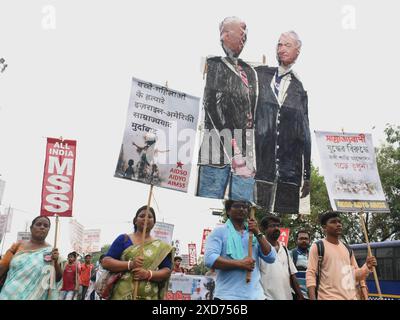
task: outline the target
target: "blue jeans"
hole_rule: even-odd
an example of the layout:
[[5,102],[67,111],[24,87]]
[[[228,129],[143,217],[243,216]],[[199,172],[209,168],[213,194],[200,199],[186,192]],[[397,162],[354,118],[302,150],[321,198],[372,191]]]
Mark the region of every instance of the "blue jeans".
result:
[[197,196],[209,198],[220,199],[224,198],[226,188],[229,183],[229,200],[244,200],[253,202],[253,193],[255,181],[253,178],[244,178],[231,173],[231,166],[227,165],[223,167],[214,167],[206,165],[199,165],[199,174],[198,181]]
[[75,291],[60,291],[59,300],[74,300],[75,296]]

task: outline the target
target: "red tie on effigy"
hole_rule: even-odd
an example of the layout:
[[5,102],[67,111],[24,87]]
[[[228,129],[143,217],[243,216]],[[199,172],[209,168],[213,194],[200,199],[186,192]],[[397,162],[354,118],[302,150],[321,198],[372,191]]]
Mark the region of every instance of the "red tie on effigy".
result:
[[238,65],[238,70],[240,75],[243,82],[246,86],[247,88],[248,86],[248,79],[246,74],[240,65]]

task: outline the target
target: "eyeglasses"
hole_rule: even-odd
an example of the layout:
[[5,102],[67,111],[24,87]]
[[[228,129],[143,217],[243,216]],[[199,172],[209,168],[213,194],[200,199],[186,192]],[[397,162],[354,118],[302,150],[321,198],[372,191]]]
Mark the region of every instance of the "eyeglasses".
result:
[[280,227],[280,223],[275,223],[271,224],[268,224],[268,228],[273,228]]
[[249,205],[245,204],[237,203],[233,204],[232,203],[232,208],[236,209],[240,209],[247,210],[249,209]]

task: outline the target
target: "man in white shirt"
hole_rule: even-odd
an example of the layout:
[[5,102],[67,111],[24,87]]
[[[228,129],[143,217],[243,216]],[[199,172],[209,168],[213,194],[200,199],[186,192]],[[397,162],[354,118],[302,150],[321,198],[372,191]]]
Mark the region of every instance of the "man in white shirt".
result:
[[297,269],[294,265],[287,248],[281,245],[278,241],[280,234],[280,218],[275,216],[268,215],[263,218],[260,223],[261,230],[266,236],[270,244],[276,249],[277,255],[274,263],[267,264],[260,260],[260,270],[261,278],[260,280],[267,300],[293,300],[293,296],[292,293],[294,292],[297,300],[302,300],[304,299],[296,278]]

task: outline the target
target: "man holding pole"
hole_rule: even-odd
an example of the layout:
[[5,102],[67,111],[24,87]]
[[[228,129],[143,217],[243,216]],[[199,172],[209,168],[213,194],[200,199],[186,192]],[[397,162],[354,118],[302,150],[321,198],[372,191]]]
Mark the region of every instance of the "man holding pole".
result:
[[334,212],[327,212],[321,216],[321,224],[326,235],[326,238],[313,244],[310,250],[309,258],[309,262],[306,274],[306,283],[308,290],[310,300],[357,300],[356,282],[365,280],[369,274],[377,264],[375,256],[368,256],[364,265],[359,269],[353,253],[351,249],[339,240],[342,232],[342,224],[338,213]]
[[[225,200],[225,208],[228,218],[224,226],[215,229],[207,238],[205,253],[205,263],[207,267],[216,269],[217,273],[215,297],[216,300],[261,300],[265,299],[260,282],[260,274],[259,270],[260,258],[267,263],[272,263],[275,261],[276,253],[275,249],[270,245],[265,237],[261,232],[255,219],[249,219],[247,223],[249,207],[249,202],[241,201]],[[252,238],[252,252],[251,257],[248,256],[249,232],[252,232],[256,236]],[[246,275],[248,271],[251,271],[251,276],[248,283]]]

